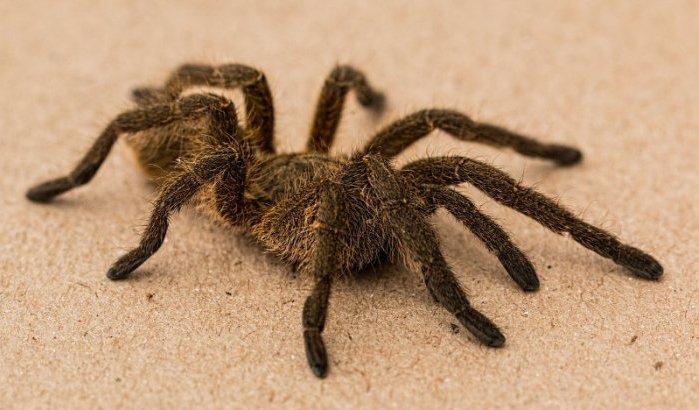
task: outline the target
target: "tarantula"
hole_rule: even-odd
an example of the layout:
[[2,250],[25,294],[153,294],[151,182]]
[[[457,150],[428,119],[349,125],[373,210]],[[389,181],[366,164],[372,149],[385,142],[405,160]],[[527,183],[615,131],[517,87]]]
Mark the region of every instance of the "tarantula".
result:
[[[480,211],[467,197],[448,187],[468,182],[498,202],[528,216],[558,234],[566,234],[585,247],[625,267],[640,278],[656,280],[664,270],[652,256],[621,242],[612,235],[583,221],[552,200],[485,163],[459,156],[424,158],[396,170],[391,161],[408,146],[438,129],[460,140],[511,148],[523,155],[551,160],[564,167],[581,161],[581,152],[572,147],[544,143],[493,125],[479,123],[456,111],[440,109],[421,110],[394,122],[376,134],[363,149],[350,156],[331,156],[328,152],[336,133],[347,93],[353,89],[360,105],[380,113],[384,105],[384,95],[373,88],[361,72],[349,66],[337,66],[324,82],[305,153],[277,154],[274,148],[274,113],[272,96],[263,72],[238,63],[218,66],[186,64],[176,70],[163,87],[144,87],[132,91],[137,108],[119,114],[105,129],[70,175],[38,185],[27,192],[28,199],[42,203],[92,180],[120,134],[129,134],[127,140],[149,177],[161,188],[139,245],[118,259],[106,273],[111,280],[125,279],[161,247],[167,231],[169,216],[190,201],[212,211],[217,220],[251,235],[266,248],[292,264],[313,273],[317,281],[302,310],[303,336],[308,363],[316,376],[325,377],[329,365],[322,337],[331,287],[334,279],[396,255],[405,259],[410,269],[420,271],[429,293],[481,342],[492,347],[502,346],[506,339],[496,325],[470,305],[466,295],[441,253],[435,231],[427,219],[439,208],[446,208],[495,255],[512,279],[525,291],[535,291],[540,285],[534,267],[501,227]],[[193,85],[225,89],[242,88],[247,116],[244,128],[239,125],[233,103],[226,97],[211,93],[182,94]]]

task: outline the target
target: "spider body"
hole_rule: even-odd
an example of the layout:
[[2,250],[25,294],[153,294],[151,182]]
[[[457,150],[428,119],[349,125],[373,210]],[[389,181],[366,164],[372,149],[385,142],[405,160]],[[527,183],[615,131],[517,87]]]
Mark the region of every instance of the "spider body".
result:
[[[191,202],[195,203],[215,220],[249,233],[268,250],[295,266],[302,266],[312,253],[316,237],[312,233],[317,227],[313,218],[317,210],[321,185],[329,181],[334,181],[345,186],[348,208],[347,220],[354,221],[351,233],[344,238],[346,244],[340,253],[341,265],[345,272],[356,271],[376,262],[380,254],[390,252],[390,237],[377,221],[376,214],[362,192],[370,188],[366,175],[362,175],[361,167],[352,166],[350,158],[322,153],[306,153],[274,154],[256,152],[251,148],[246,150],[245,185],[243,196],[249,206],[236,218],[225,218],[217,212],[216,197],[213,189],[202,189]],[[149,178],[158,185],[167,186],[173,178],[180,174],[187,164],[191,164],[208,149],[215,147],[216,141],[209,135],[206,122],[197,119],[189,123],[179,122],[129,135],[126,140]],[[237,202],[235,197],[227,199],[232,203]],[[252,139],[244,136],[243,141]]]
[[295,264],[303,264],[316,246],[316,237],[310,233],[317,229],[326,229],[339,232],[340,227],[328,226],[316,218],[321,191],[325,183],[332,180],[344,185],[346,216],[347,220],[353,221],[352,226],[344,228],[353,232],[345,232],[340,252],[340,265],[344,271],[360,268],[374,259],[387,239],[382,233],[376,223],[372,221],[373,214],[368,203],[356,199],[361,199],[362,182],[360,175],[343,175],[349,164],[345,161],[307,162],[311,158],[296,157],[289,162],[297,164],[286,166],[291,169],[287,175],[297,175],[283,192],[279,192],[277,199],[266,211],[259,224],[253,228],[253,233],[268,248]]
[[[362,178],[361,172],[352,173],[349,158],[317,153],[268,154],[249,152],[245,160],[245,187],[242,195],[246,203],[236,216],[223,217],[218,210],[214,189],[203,189],[190,201],[215,220],[250,234],[268,250],[295,266],[302,266],[315,247],[315,235],[311,234],[317,228],[314,216],[317,211],[320,188],[325,182],[333,180],[345,185],[348,207],[347,220],[355,221],[352,234],[344,238],[347,243],[340,253],[342,270],[349,272],[360,269],[376,260],[380,252],[387,250],[389,237],[376,221],[375,214],[361,192],[368,189],[366,177]],[[215,144],[207,136],[206,127],[183,127],[181,123],[164,128],[150,130],[128,136],[127,141],[134,151],[140,164],[151,180],[161,187],[166,186],[200,155]],[[225,200],[234,207],[238,200],[235,195]]]
[[[441,252],[436,234],[428,219],[440,207],[451,213],[483,243],[499,260],[505,270],[523,290],[537,290],[539,283],[534,267],[504,231],[466,197],[449,187],[467,182],[500,203],[529,216],[556,233],[566,233],[581,245],[623,266],[642,279],[659,279],[663,267],[651,256],[616,239],[613,235],[585,222],[550,199],[487,164],[465,157],[456,156],[420,159],[397,170],[391,160],[412,143],[438,128],[458,139],[512,148],[521,154],[551,160],[564,167],[580,161],[581,153],[574,148],[541,142],[494,125],[477,123],[457,111],[434,109],[418,111],[385,127],[369,141],[365,148],[349,156],[333,156],[328,153],[338,125],[346,94],[353,89],[361,106],[380,111],[384,97],[370,86],[363,74],[350,66],[339,66],[333,70],[323,86],[306,152],[285,155],[274,152],[274,114],[271,94],[264,75],[251,67],[233,64],[223,66],[185,65],[174,72],[163,88],[140,88],[133,92],[138,108],[122,113],[108,125],[85,156],[69,175],[35,186],[26,195],[31,200],[41,203],[91,180],[120,134],[128,134],[127,140],[147,175],[160,186],[160,193],[139,245],[115,262],[106,275],[113,280],[124,279],[159,249],[167,232],[170,215],[188,203],[198,204],[217,220],[253,236],[269,251],[313,274],[317,282],[303,309],[303,335],[308,362],[316,376],[326,376],[328,357],[322,338],[331,286],[334,278],[379,263],[388,256],[403,259],[409,268],[421,274],[432,297],[456,317],[478,340],[492,347],[503,346],[505,339],[497,326],[470,305],[463,290]],[[243,88],[247,120],[241,128],[232,102],[223,96],[209,93],[181,95],[186,88],[201,85],[224,88]]]

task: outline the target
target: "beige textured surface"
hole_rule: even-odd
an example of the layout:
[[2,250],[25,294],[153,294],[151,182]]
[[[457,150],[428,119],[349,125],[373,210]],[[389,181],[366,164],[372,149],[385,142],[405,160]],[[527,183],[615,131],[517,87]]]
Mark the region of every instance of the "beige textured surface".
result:
[[[169,2],[14,2],[0,1],[0,239],[0,408],[53,407],[238,407],[244,404],[280,407],[532,407],[690,407],[699,403],[699,283],[698,279],[699,209],[699,3],[692,1],[573,1],[431,2],[380,1],[326,5],[321,2],[202,2],[174,5]],[[446,106],[550,140],[578,145],[587,155],[582,166],[560,170],[543,163],[475,145],[459,144],[439,134],[413,147],[400,161],[430,154],[462,152],[487,159],[560,199],[590,220],[657,256],[666,265],[666,279],[656,284],[630,278],[622,269],[465,188],[485,209],[503,223],[531,257],[543,280],[541,291],[528,295],[518,290],[492,256],[451,218],[440,214],[433,220],[442,235],[445,252],[472,296],[473,303],[500,325],[508,337],[506,349],[494,350],[477,345],[466,332],[451,333],[452,317],[431,301],[417,275],[395,266],[378,277],[340,283],[333,294],[326,338],[333,367],[327,380],[317,381],[305,365],[299,314],[311,281],[299,278],[254,246],[188,211],[176,216],[165,246],[129,282],[111,283],[103,275],[112,261],[136,242],[154,195],[121,143],[92,183],[49,206],[30,205],[22,196],[29,185],[69,170],[108,120],[127,106],[130,87],[162,80],[170,69],[186,60],[249,63],[266,70],[279,108],[277,141],[283,150],[301,149],[322,78],[337,61],[358,65],[391,98],[387,116],[375,121],[350,102],[336,149],[344,152],[360,145],[376,127],[420,107]]]

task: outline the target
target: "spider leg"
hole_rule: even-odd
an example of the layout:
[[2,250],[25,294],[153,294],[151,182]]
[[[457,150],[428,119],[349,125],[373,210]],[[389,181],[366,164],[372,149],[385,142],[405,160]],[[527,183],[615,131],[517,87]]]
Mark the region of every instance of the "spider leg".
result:
[[[197,159],[190,170],[185,172],[172,182],[164,187],[155,203],[150,219],[138,246],[117,260],[107,272],[107,276],[113,280],[124,279],[158,250],[164,241],[169,224],[168,220],[170,215],[177,211],[193,197],[203,185],[213,181],[228,170],[234,171],[243,167],[243,162],[237,150],[230,148],[221,147],[208,153]],[[218,180],[217,185],[225,183],[226,179]]]
[[406,191],[387,164],[374,156],[368,155],[363,158],[367,165],[369,182],[382,210],[381,215],[387,219],[386,226],[392,226],[395,230],[394,234],[401,250],[406,253],[408,258],[417,264],[423,275],[427,288],[435,299],[451,313],[476,337],[483,343],[492,347],[498,347],[504,344],[505,338],[495,324],[471,306],[461,286],[442,255],[436,235],[423,215],[410,205]]
[[539,280],[534,268],[529,260],[511,240],[506,232],[491,218],[478,210],[471,200],[465,196],[451,189],[433,186],[424,188],[424,195],[434,206],[443,207],[461,222],[480,239],[489,251],[496,255],[502,265],[514,281],[525,291],[532,291],[539,289]]
[[231,101],[223,97],[210,94],[197,94],[180,98],[174,102],[150,106],[124,112],[116,117],[103,131],[83,158],[68,176],[51,180],[31,188],[26,195],[28,199],[37,202],[48,202],[56,196],[89,182],[103,163],[121,133],[132,133],[162,126],[185,119],[199,117],[206,114],[210,114],[211,130],[218,139],[222,146],[237,144],[237,121],[234,107]]
[[317,281],[313,290],[304,303],[303,314],[304,343],[308,362],[314,374],[318,377],[322,378],[326,376],[328,367],[327,353],[321,336],[325,323],[332,279],[340,274],[340,247],[342,243],[338,235],[341,231],[339,228],[345,215],[343,207],[344,202],[340,188],[332,183],[327,183],[321,188],[318,213],[312,226],[316,231],[317,241],[311,263],[311,269]]
[[521,185],[507,174],[487,164],[465,157],[439,157],[416,161],[405,166],[401,172],[408,173],[411,180],[424,184],[451,185],[468,182],[495,200],[535,220],[547,228],[559,234],[567,233],[580,244],[604,257],[612,259],[616,263],[629,269],[637,276],[647,279],[657,279],[663,274],[663,268],[653,257],[638,249],[622,243],[611,234],[580,219],[554,201],[531,188]]
[[245,102],[247,119],[247,129],[253,137],[253,143],[264,152],[274,153],[273,139],[274,135],[274,113],[273,98],[265,76],[261,71],[245,65],[237,64],[228,64],[217,66],[194,64],[186,64],[181,66],[171,75],[162,89],[145,87],[133,90],[132,96],[138,104],[152,104],[156,102],[164,103],[175,99],[187,88],[194,86],[206,86],[224,88],[228,89],[242,87]]
[[161,104],[171,101],[170,95],[166,92],[164,90],[150,87],[140,87],[132,90],[131,96],[134,102],[139,106],[143,108],[150,105]]
[[383,111],[385,99],[383,94],[375,90],[370,86],[363,73],[350,66],[336,66],[325,81],[317,104],[310,138],[307,143],[307,151],[327,153],[334,139],[339,124],[346,95],[351,89],[355,90],[358,102],[363,106],[378,112]]
[[324,378],[327,374],[328,366],[327,352],[321,334],[324,328],[327,312],[328,302],[332,279],[328,276],[319,278],[311,294],[307,298],[304,304],[303,313],[303,333],[306,355],[309,366],[315,375],[320,378]]
[[562,166],[573,165],[581,160],[582,156],[580,151],[572,147],[561,145],[543,143],[529,137],[515,133],[494,125],[479,123],[456,111],[441,109],[429,109],[416,112],[390,124],[373,137],[364,149],[364,153],[378,153],[391,159],[416,141],[428,135],[436,129],[440,129],[458,139],[464,141],[471,141],[484,143],[500,147],[509,147],[523,155],[542,158],[551,160]]

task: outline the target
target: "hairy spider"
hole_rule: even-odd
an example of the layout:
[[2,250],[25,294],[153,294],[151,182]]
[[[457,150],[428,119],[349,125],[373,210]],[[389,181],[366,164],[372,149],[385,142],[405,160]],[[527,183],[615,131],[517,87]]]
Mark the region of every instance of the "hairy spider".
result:
[[[335,278],[395,255],[407,261],[409,268],[420,271],[433,298],[456,317],[475,337],[488,346],[501,347],[506,340],[497,326],[470,305],[463,290],[440,251],[437,238],[428,218],[439,208],[445,208],[474,233],[497,258],[514,281],[527,292],[539,288],[539,281],[533,265],[495,222],[451,186],[468,182],[501,204],[525,214],[558,234],[566,233],[583,246],[629,269],[634,274],[645,279],[659,279],[664,269],[653,257],[616,239],[613,235],[585,222],[555,202],[487,164],[466,157],[454,156],[421,159],[396,170],[390,162],[412,143],[439,129],[458,139],[511,148],[524,155],[551,160],[562,166],[576,164],[583,156],[573,147],[543,143],[496,126],[478,123],[456,111],[437,109],[420,110],[385,127],[362,150],[350,156],[331,156],[328,152],[334,139],[347,93],[353,89],[361,105],[378,112],[383,109],[384,96],[371,87],[361,72],[349,66],[336,66],[325,82],[320,95],[306,152],[289,154],[275,153],[273,99],[264,75],[254,68],[236,64],[216,66],[187,64],[176,70],[162,88],[138,88],[132,92],[138,107],[120,114],[108,125],[70,175],[38,185],[27,192],[29,200],[43,202],[90,181],[104,161],[120,134],[130,134],[127,139],[147,173],[161,188],[139,245],[116,261],[106,274],[112,280],[124,279],[159,249],[167,232],[169,215],[191,201],[209,209],[216,219],[249,234],[270,251],[312,273],[317,281],[302,310],[303,335],[308,363],[317,377],[325,377],[329,363],[322,338],[331,286]],[[193,86],[208,86],[226,89],[242,87],[247,117],[245,127],[239,126],[233,103],[221,95],[202,93],[183,96],[182,91]]]

